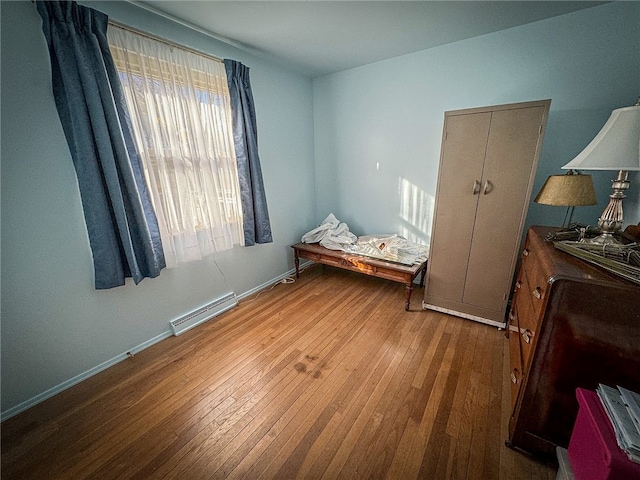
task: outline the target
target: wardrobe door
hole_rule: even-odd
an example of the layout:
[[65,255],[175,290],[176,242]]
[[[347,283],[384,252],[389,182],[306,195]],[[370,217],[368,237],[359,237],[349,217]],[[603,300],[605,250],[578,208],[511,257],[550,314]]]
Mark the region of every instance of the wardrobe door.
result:
[[429,296],[445,301],[462,302],[467,266],[474,226],[474,222],[487,140],[492,113],[454,114],[447,112],[445,119],[437,192],[437,203],[428,264],[429,272]]
[[481,307],[495,313],[495,321],[502,321],[510,291],[520,239],[530,194],[530,185],[534,177],[541,129],[544,119],[545,107],[533,107],[493,111],[485,159],[482,183],[472,240],[463,302]]
[[522,233],[549,108],[550,100],[540,101],[447,112],[445,118],[432,236],[424,301],[424,307],[500,326],[505,325],[505,314]]

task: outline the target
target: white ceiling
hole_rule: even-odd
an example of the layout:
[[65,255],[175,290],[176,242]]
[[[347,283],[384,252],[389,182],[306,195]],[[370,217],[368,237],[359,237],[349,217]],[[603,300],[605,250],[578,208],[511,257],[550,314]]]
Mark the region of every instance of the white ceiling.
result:
[[517,26],[591,7],[608,2],[574,1],[369,1],[321,1],[311,0],[289,1],[192,1],[146,0],[132,3],[201,29],[215,37],[311,77],[317,77],[378,61]]

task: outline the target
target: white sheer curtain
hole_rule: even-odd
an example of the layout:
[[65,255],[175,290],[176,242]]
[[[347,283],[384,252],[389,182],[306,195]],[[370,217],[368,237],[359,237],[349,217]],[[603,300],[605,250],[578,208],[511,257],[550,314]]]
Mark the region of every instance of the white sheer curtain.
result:
[[133,127],[159,223],[167,267],[175,267],[178,263],[196,260],[213,253],[243,244],[242,213],[231,123],[231,113],[225,68],[223,63],[111,25],[108,30],[108,38],[113,58],[119,72]]

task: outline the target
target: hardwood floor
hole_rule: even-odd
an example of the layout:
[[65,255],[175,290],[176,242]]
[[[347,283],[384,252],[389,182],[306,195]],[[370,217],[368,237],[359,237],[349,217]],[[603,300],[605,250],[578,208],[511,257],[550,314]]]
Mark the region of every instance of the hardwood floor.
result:
[[280,285],[242,302],[236,308],[184,334],[166,340],[3,423],[2,428],[2,479],[110,478],[163,479],[295,479],[555,479],[555,469],[504,447],[509,400],[507,340],[497,328],[421,309],[422,289],[415,288],[411,312],[404,311],[404,288],[399,284],[328,267],[312,266],[294,283]]

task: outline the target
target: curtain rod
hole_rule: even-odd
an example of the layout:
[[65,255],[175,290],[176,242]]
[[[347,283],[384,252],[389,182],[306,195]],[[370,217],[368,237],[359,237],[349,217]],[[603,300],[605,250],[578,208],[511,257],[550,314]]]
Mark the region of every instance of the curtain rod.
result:
[[219,62],[223,62],[223,59],[201,51],[172,41],[127,25],[111,19],[108,20],[110,25],[117,27],[162,43],[174,48],[178,48],[203,57]]
[[[182,49],[194,54],[219,62],[225,62],[222,58],[216,56],[172,41],[167,39],[141,30],[111,19],[107,22],[111,25],[127,30],[131,32],[148,38],[165,44],[174,48]],[[183,22],[177,22],[202,33],[204,33],[211,37],[215,38],[212,34],[201,31]],[[156,11],[150,7],[142,6],[135,2],[129,1],[133,4],[150,11]],[[31,3],[35,5],[35,0],[31,0]],[[170,18],[165,15],[164,14],[165,18]]]

